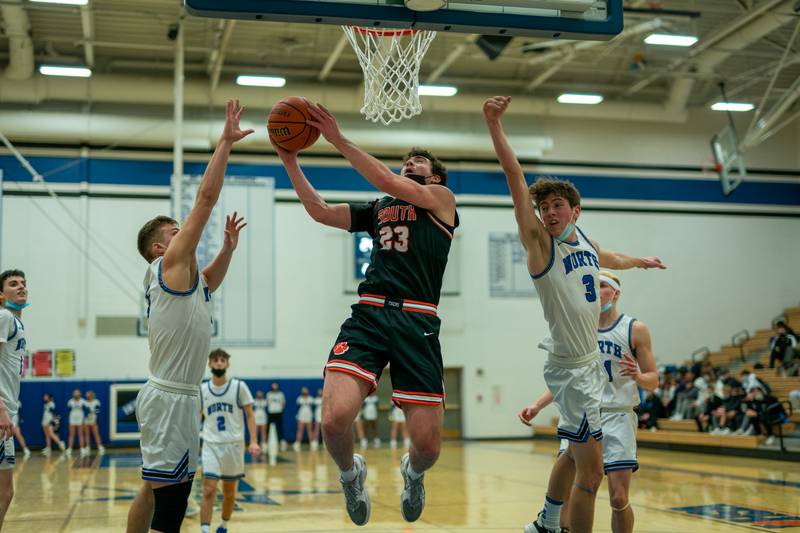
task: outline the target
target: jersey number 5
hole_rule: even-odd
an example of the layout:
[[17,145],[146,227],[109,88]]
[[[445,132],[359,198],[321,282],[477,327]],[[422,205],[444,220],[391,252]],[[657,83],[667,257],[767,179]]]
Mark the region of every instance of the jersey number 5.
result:
[[410,232],[408,226],[383,226],[380,230],[379,234],[381,249],[384,250],[393,250],[403,253],[407,252],[409,248],[409,236]]

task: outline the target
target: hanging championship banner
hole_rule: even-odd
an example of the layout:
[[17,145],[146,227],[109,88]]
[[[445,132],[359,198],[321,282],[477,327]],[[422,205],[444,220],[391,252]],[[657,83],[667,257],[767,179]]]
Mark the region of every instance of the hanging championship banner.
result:
[[75,350],[57,350],[55,353],[55,375],[58,377],[70,377],[74,376],[76,368],[75,355]]
[[53,373],[52,360],[53,352],[48,350],[43,351],[37,351],[33,353],[32,363],[33,377],[52,377]]

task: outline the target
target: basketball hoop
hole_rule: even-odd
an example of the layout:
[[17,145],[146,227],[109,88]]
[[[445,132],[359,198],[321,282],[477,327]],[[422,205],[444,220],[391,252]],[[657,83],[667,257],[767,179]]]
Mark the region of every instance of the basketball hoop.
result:
[[436,31],[404,29],[376,29],[353,26],[342,26],[359,60],[364,76],[364,104],[360,112],[369,120],[386,125],[416,116],[422,111],[418,93],[419,85],[419,74],[421,63],[432,41],[436,35]]

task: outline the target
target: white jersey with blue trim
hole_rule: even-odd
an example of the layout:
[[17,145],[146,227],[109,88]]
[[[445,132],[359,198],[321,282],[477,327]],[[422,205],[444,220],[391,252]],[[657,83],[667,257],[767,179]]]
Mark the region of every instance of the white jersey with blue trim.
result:
[[99,400],[95,398],[96,399],[90,400],[85,400],[85,409],[87,415],[93,414],[98,415],[100,412],[100,406],[101,404]]
[[599,283],[598,279],[599,263],[597,251],[581,230],[576,227],[576,242],[561,242],[551,237],[551,255],[547,266],[544,271],[538,274],[531,273],[551,334],[540,343],[539,347],[560,358],[578,359],[597,351],[597,328],[600,312]]
[[20,389],[20,383],[23,362],[26,346],[25,334],[23,325],[19,318],[6,308],[0,308],[0,396],[8,412],[10,418],[17,414]]
[[203,416],[202,437],[204,442],[217,443],[235,443],[243,442],[245,437],[245,419],[243,407],[253,403],[253,398],[247,384],[237,378],[231,378],[221,387],[216,387],[209,381],[203,382],[201,386],[201,404]]
[[632,345],[632,326],[636,319],[623,314],[619,316],[617,320],[609,329],[598,329],[598,345],[602,360],[609,380],[605,385],[601,402],[601,408],[632,408],[638,405],[640,401],[638,386],[633,378],[619,374],[621,367],[620,362],[625,352],[635,358],[635,352]]
[[86,400],[82,398],[74,399],[76,398],[70,398],[67,403],[67,407],[69,411],[69,417],[78,416],[83,417],[85,414]]
[[201,383],[206,367],[212,330],[210,291],[203,276],[198,272],[192,288],[187,291],[175,291],[165,285],[162,274],[162,256],[150,263],[144,280],[145,296],[148,307],[147,311],[150,353],[149,370],[151,376],[166,381],[197,386]]

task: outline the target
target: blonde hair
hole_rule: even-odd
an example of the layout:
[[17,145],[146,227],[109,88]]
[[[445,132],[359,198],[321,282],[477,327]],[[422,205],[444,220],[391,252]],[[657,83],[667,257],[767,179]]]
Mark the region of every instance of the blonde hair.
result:
[[605,276],[615,281],[620,287],[621,289],[621,282],[619,276],[609,271],[605,270],[601,270],[598,275],[601,276]]

